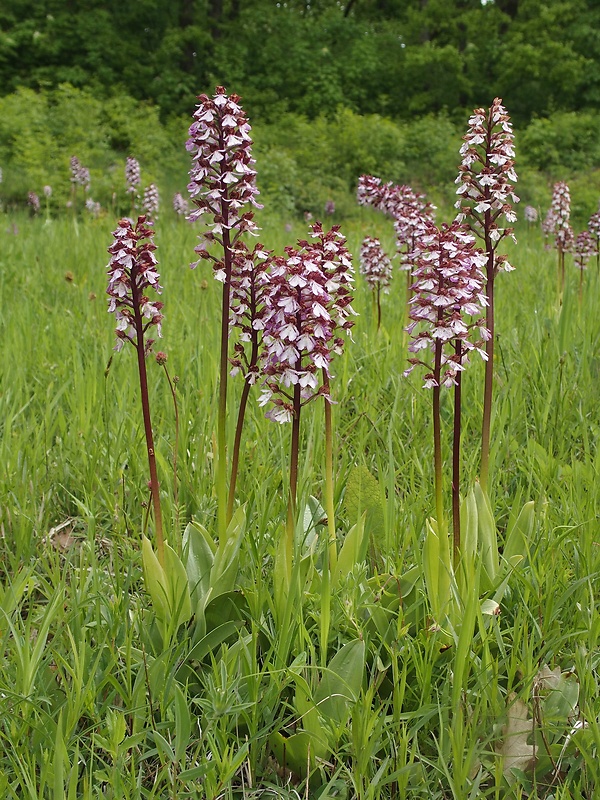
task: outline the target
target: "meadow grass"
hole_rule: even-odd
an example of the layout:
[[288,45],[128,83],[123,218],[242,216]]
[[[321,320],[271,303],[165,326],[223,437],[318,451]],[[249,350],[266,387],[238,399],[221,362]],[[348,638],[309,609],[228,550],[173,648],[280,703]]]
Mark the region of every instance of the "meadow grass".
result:
[[[333,369],[335,494],[340,539],[356,521],[345,488],[358,467],[369,471],[377,500],[367,563],[356,564],[331,596],[329,636],[323,649],[319,539],[326,529],[317,521],[312,552],[301,539],[296,543],[294,580],[284,621],[278,614],[273,564],[285,519],[289,430],[269,421],[251,398],[243,437],[238,492],[247,520],[234,603],[240,612],[213,623],[231,622],[236,635],[195,640],[190,628],[161,644],[142,577],[140,546],[149,498],[134,352],[113,353],[113,319],[106,313],[106,250],[114,223],[105,218],[87,222],[27,220],[0,224],[0,338],[4,355],[0,369],[0,641],[0,792],[5,798],[205,798],[230,797],[485,798],[518,797],[591,798],[600,780],[598,674],[599,475],[600,277],[593,261],[586,274],[582,303],[577,302],[577,271],[570,263],[565,296],[558,303],[556,253],[545,251],[538,231],[522,228],[510,258],[517,270],[497,280],[497,336],[490,492],[501,541],[511,514],[530,498],[536,502],[536,521],[528,561],[513,571],[497,617],[482,616],[476,591],[461,600],[464,619],[449,643],[431,625],[429,603],[419,571],[426,523],[434,508],[430,395],[415,373],[406,379],[405,274],[396,272],[389,295],[382,296],[382,328],[378,332],[369,289],[357,278],[355,337]],[[171,218],[158,222],[156,238],[165,303],[164,341],[179,404],[178,492],[173,485],[174,414],[171,393],[159,365],[149,363],[152,411],[166,532],[177,550],[185,524],[193,519],[216,531],[214,476],[219,337],[219,288],[207,268],[188,269],[197,235],[191,226]],[[304,682],[314,694],[329,673],[323,667],[344,644],[365,641],[366,661],[359,694],[352,698],[346,721],[320,720],[329,749],[309,780],[276,760],[272,738],[309,725],[299,694]],[[303,414],[298,506],[324,498],[324,434],[321,408],[315,402]],[[464,378],[463,486],[477,478],[484,366],[474,361]],[[534,738],[514,737],[519,747],[533,746],[537,767],[509,773],[504,769],[513,693],[525,703]],[[344,230],[355,255],[364,236],[375,235],[393,253],[393,229],[382,219],[367,213]],[[290,233],[279,220],[264,218],[261,241],[278,252],[307,233],[299,222]],[[449,465],[452,404],[447,392],[442,405],[445,460]],[[544,665],[563,674],[562,682],[551,689],[539,677]],[[231,379],[229,448],[240,381]],[[574,682],[580,690],[567,715],[561,702]],[[450,509],[450,471],[446,472],[446,506]]]

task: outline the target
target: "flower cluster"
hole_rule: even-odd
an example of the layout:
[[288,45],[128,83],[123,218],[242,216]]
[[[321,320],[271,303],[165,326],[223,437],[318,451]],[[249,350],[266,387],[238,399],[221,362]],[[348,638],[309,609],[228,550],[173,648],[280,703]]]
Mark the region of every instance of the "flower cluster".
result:
[[188,190],[196,207],[189,216],[190,221],[194,221],[207,214],[212,217],[211,231],[204,236],[196,250],[202,259],[209,243],[216,241],[223,245],[223,235],[229,243],[234,242],[244,230],[252,233],[257,230],[252,211],[246,210],[249,205],[259,208],[263,207],[255,200],[257,195],[255,163],[251,153],[250,126],[242,109],[237,95],[227,96],[224,87],[217,87],[214,97],[200,95],[186,147],[193,157]]
[[37,214],[40,210],[40,200],[38,195],[35,192],[31,191],[28,194],[28,204],[31,208],[33,214]]
[[568,252],[572,247],[574,240],[574,234],[570,222],[570,191],[568,185],[564,182],[558,182],[554,184],[551,205],[551,232],[555,237],[555,247],[564,252]]
[[395,219],[398,205],[402,202],[402,188],[390,182],[384,184],[380,178],[369,175],[361,175],[358,180],[357,199],[359,205],[370,206],[379,211]]
[[94,201],[91,197],[86,200],[85,206],[88,212],[95,218],[99,216],[102,210],[101,203]]
[[372,289],[383,288],[384,292],[388,293],[392,272],[392,264],[389,258],[382,248],[379,239],[372,237],[366,237],[362,243],[360,251],[360,273],[364,275],[367,282]]
[[[410,366],[404,374],[408,375],[418,364],[427,368],[424,387],[450,386],[456,383],[457,374],[464,370],[470,352],[476,350],[485,361],[488,357],[481,345],[491,337],[482,316],[488,303],[484,292],[485,278],[482,269],[487,261],[487,255],[475,246],[475,239],[466,226],[455,221],[449,226],[445,224],[439,229],[432,223],[428,223],[426,231],[419,241],[414,273],[413,296],[410,301],[410,323],[407,329],[412,338],[408,350],[413,353],[438,349],[439,355],[433,366],[421,357],[409,358]],[[444,349],[445,344],[461,342],[460,351]]]
[[419,239],[426,229],[428,222],[434,222],[435,214],[435,206],[426,200],[424,195],[417,193],[409,186],[397,187],[397,201],[394,213],[394,227],[396,234],[397,247],[401,260],[401,268],[407,270],[412,269],[415,250]]
[[591,234],[598,240],[600,239],[600,210],[591,216],[588,222],[588,229]]
[[141,183],[141,178],[140,165],[136,158],[128,156],[126,160],[125,173],[125,179],[127,188],[126,190],[128,194],[137,194],[137,188]]
[[45,185],[43,188],[43,193],[46,198],[50,198],[52,195],[52,187],[49,185]]
[[[514,139],[510,119],[500,99],[496,97],[488,112],[481,108],[475,110],[469,120],[469,129],[460,150],[462,160],[456,182],[458,186],[457,193],[461,197],[454,205],[458,209],[457,222],[466,221],[475,234],[484,240],[488,253],[496,249],[501,238],[509,236],[515,239],[512,227],[504,227],[505,223],[512,224],[517,220],[512,204],[519,201],[511,186],[518,181],[514,166]],[[495,255],[494,271],[503,270],[508,271],[512,269],[504,255]]]
[[573,248],[574,263],[579,269],[584,270],[590,258],[598,253],[597,240],[588,230],[584,230],[576,237]]
[[156,326],[157,335],[161,337],[162,309],[162,302],[150,300],[146,293],[149,288],[160,294],[162,289],[159,283],[160,278],[154,253],[156,247],[153,242],[154,230],[144,216],[140,216],[135,224],[130,219],[121,219],[117,228],[113,233],[114,241],[107,251],[112,255],[107,267],[108,277],[109,312],[114,313],[117,321],[115,350],[121,350],[125,341],[129,341],[136,347],[143,346],[145,354],[150,353],[154,339],[143,340],[144,335],[150,326]]
[[[269,270],[273,260],[271,251],[265,250],[263,244],[257,243],[251,252],[243,243],[238,243],[232,271],[230,313],[229,321],[230,329],[235,328],[239,329],[239,337],[234,346],[234,357],[230,359],[232,376],[242,373],[250,385],[255,383],[260,372],[257,363],[258,352],[265,323],[266,305],[266,296],[270,288]],[[251,344],[250,353],[246,351],[246,344]]]
[[535,224],[538,220],[538,212],[536,208],[530,205],[526,205],[524,209],[524,220],[530,224]]
[[297,248],[286,247],[286,257],[274,259],[269,278],[270,287],[266,299],[263,340],[264,346],[262,369],[265,379],[259,403],[264,405],[270,402],[274,405],[267,413],[268,418],[281,423],[292,421],[294,411],[294,391],[299,395],[302,406],[320,394],[328,397],[326,385],[319,388],[318,370],[322,370],[328,380],[332,354],[342,352],[344,341],[338,332],[349,332],[353,324],[350,317],[355,313],[351,307],[353,278],[352,259],[338,225],[325,234],[319,222],[312,225],[311,242],[300,240]]
[[70,160],[71,174],[71,182],[74,186],[79,185],[83,186],[85,191],[89,190],[90,184],[90,170],[83,166],[76,156],[72,156]]
[[190,209],[188,200],[183,197],[180,192],[174,194],[172,203],[175,213],[181,216],[188,216]]
[[144,190],[142,203],[142,207],[146,215],[151,218],[157,216],[159,211],[160,199],[158,189],[154,183],[152,183]]

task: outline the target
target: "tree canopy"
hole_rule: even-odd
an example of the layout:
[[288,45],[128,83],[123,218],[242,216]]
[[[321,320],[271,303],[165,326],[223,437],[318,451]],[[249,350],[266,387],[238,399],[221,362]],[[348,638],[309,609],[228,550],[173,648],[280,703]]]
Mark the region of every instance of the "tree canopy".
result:
[[240,93],[253,117],[273,121],[287,111],[314,117],[334,113],[341,105],[361,114],[379,114],[399,120],[444,111],[453,116],[501,96],[517,123],[556,112],[597,108],[600,101],[600,8],[594,0],[342,0],[285,0],[137,0],[131,4],[116,0],[5,0],[0,11],[0,92],[8,95],[20,87],[49,90],[67,82],[76,88],[90,88],[103,98],[117,91],[159,105],[163,117],[190,111],[196,95],[221,83]]

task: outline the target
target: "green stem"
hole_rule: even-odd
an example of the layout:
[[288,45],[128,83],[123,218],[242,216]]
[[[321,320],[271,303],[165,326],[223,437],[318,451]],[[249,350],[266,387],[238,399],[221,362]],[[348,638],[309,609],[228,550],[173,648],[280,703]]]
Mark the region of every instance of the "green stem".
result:
[[[487,358],[485,365],[481,452],[480,481],[482,489],[487,492],[489,472],[491,417],[493,390],[493,384],[495,331],[494,316],[494,278],[495,278],[493,245],[486,232],[485,242],[488,258],[486,269],[486,291],[488,303],[486,310],[486,325],[490,334],[485,347]],[[486,217],[490,213],[486,211]]]
[[[433,390],[433,420],[434,442],[434,468],[436,513],[438,525],[438,532],[442,531],[444,514],[443,507],[443,480],[441,438],[440,389],[442,343],[437,339],[435,343],[434,364],[434,368],[433,372],[435,383]],[[441,316],[441,312],[439,312],[438,320]]]
[[162,363],[171,393],[174,407],[175,425],[175,439],[173,451],[173,494],[175,510],[175,528],[179,533],[180,520],[178,498],[178,463],[179,435],[179,415],[175,384],[171,379],[166,363]]
[[337,562],[337,549],[335,515],[333,463],[333,438],[331,402],[328,398],[330,389],[329,384],[329,377],[325,369],[323,369],[323,387],[327,396],[324,396],[325,424],[325,506],[328,528],[328,536],[329,568],[332,572]]
[[[460,513],[460,458],[461,412],[462,373],[458,371],[456,377],[456,383],[454,393],[454,419],[453,442],[453,468],[452,491],[453,526],[453,562],[456,569],[458,563],[461,546]],[[455,352],[459,365],[462,359],[462,342],[459,338],[454,340]]]
[[289,542],[293,542],[296,515],[297,495],[298,470],[299,448],[300,415],[301,409],[301,388],[298,382],[294,385],[293,402],[293,410],[291,444],[290,461],[290,479],[288,503],[287,518],[287,532]]

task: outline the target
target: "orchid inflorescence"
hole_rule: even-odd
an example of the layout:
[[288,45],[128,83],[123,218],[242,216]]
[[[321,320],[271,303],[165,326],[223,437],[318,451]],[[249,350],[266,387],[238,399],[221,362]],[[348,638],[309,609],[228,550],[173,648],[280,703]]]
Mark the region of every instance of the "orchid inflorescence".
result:
[[[482,108],[475,109],[469,120],[469,130],[460,149],[462,160],[456,182],[460,198],[454,205],[458,209],[457,220],[468,222],[474,234],[485,240],[487,252],[495,251],[501,238],[509,236],[516,241],[511,224],[516,221],[516,215],[511,205],[519,201],[512,185],[518,181],[514,166],[514,138],[510,119],[500,99],[496,98],[488,111]],[[494,271],[512,269],[505,255],[494,254]]]
[[147,217],[153,218],[158,215],[160,204],[160,198],[158,189],[154,183],[151,183],[144,191],[142,203],[142,207]]
[[[230,359],[232,376],[242,373],[248,383],[254,384],[259,376],[258,360],[258,351],[265,323],[266,305],[266,297],[270,287],[270,277],[269,270],[273,261],[271,251],[266,250],[262,244],[258,243],[251,252],[243,243],[238,243],[231,276],[230,330],[235,328],[239,331],[238,339],[234,346],[234,357]],[[251,345],[250,353],[245,352],[247,343]]]
[[189,213],[190,209],[188,200],[183,197],[181,193],[178,192],[174,194],[172,203],[173,209],[177,215],[186,217]]
[[83,186],[85,191],[89,190],[90,184],[90,173],[88,168],[84,167],[76,156],[72,156],[70,160],[71,172],[71,182],[74,186],[79,185]]
[[125,173],[126,189],[127,193],[133,195],[137,193],[137,188],[141,183],[141,177],[140,164],[136,158],[132,156],[128,156],[126,160]]
[[389,287],[392,274],[392,264],[390,259],[384,251],[378,238],[372,237],[366,237],[362,243],[360,251],[360,272],[365,278],[369,286],[373,289],[381,288],[386,294],[389,290]]
[[332,354],[342,352],[344,339],[338,334],[342,331],[348,333],[353,325],[351,318],[354,312],[351,305],[353,276],[352,259],[337,225],[325,234],[319,222],[312,225],[311,242],[300,240],[297,248],[286,247],[286,257],[274,259],[269,278],[270,288],[266,298],[266,311],[263,336],[264,350],[262,369],[265,379],[259,403],[265,405],[270,402],[274,405],[266,414],[268,418],[281,423],[290,422],[297,410],[294,406],[293,388],[299,387],[300,405],[305,405],[320,394],[328,397],[328,386],[319,384],[318,371],[322,370],[329,379]]
[[[413,296],[410,301],[410,324],[407,329],[412,338],[408,348],[411,353],[440,349],[439,361],[433,365],[421,356],[409,359],[410,367],[403,373],[407,375],[418,365],[427,368],[424,387],[456,385],[457,373],[463,371],[468,361],[469,353],[475,351],[486,361],[488,356],[482,348],[482,343],[488,340],[490,335],[483,317],[487,301],[484,290],[485,278],[483,271],[488,256],[475,246],[475,239],[466,226],[455,221],[451,226],[444,224],[439,230],[430,222],[418,245],[414,273]],[[458,340],[462,343],[460,355],[448,351],[447,345]]]
[[[259,208],[263,207],[255,200],[257,195],[255,163],[251,155],[250,127],[237,95],[227,96],[223,87],[217,87],[215,96],[200,95],[186,147],[192,155],[192,165],[188,189],[196,208],[190,213],[189,220],[194,222],[207,214],[212,216],[211,230],[205,234],[196,250],[201,259],[208,257],[207,246],[214,242],[224,245],[223,235],[226,231],[226,240],[232,244],[243,232],[256,233],[257,226],[253,219],[253,211],[243,211],[249,205]],[[222,279],[219,269],[226,269],[223,265],[216,268],[216,277]]]
[[552,214],[550,218],[551,232],[555,237],[555,247],[563,252],[569,252],[573,246],[574,240],[574,235],[573,230],[570,224],[570,207],[571,203],[569,186],[564,182],[561,181],[554,184],[551,205],[551,210]]
[[40,210],[40,199],[36,192],[30,191],[28,194],[28,201],[27,199],[28,204],[32,210],[33,214],[37,214]]
[[578,234],[575,240],[573,248],[573,255],[575,264],[581,271],[585,269],[590,258],[598,253],[597,240],[589,230],[584,230]]
[[588,222],[588,230],[596,239],[600,239],[600,211],[593,213]]
[[108,267],[108,278],[109,312],[114,313],[117,321],[115,350],[120,351],[127,340],[137,348],[142,347],[146,356],[150,351],[154,342],[153,338],[143,341],[144,334],[151,326],[155,326],[157,336],[161,337],[162,312],[163,302],[150,300],[146,293],[147,289],[151,289],[160,295],[162,289],[159,283],[160,278],[154,253],[156,247],[153,242],[154,230],[144,215],[140,216],[135,224],[130,219],[122,219],[113,233],[114,241],[109,250],[111,257]]
[[398,202],[394,210],[394,227],[396,234],[397,248],[401,262],[401,269],[411,270],[413,266],[416,247],[419,240],[426,230],[428,222],[434,222],[436,207],[430,202],[425,200],[425,194],[417,193],[409,186],[400,186],[397,193]]

